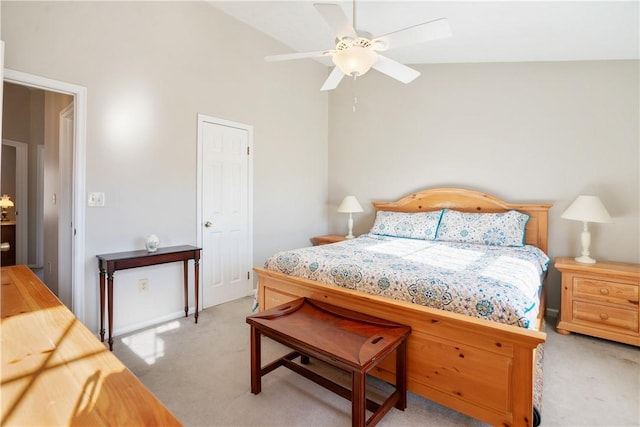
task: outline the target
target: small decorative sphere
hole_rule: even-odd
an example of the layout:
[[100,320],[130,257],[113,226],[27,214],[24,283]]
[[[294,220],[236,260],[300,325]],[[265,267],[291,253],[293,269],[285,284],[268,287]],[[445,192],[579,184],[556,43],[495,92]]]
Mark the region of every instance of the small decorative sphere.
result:
[[145,245],[148,252],[156,252],[159,246],[160,241],[158,237],[156,235],[152,234],[148,236],[147,236],[145,241]]

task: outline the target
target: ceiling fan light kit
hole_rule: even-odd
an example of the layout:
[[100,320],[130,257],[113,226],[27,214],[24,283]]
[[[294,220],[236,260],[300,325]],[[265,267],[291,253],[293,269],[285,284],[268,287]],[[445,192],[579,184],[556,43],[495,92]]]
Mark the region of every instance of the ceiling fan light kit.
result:
[[280,55],[266,56],[266,61],[274,61],[330,56],[336,65],[321,88],[322,91],[335,89],[345,75],[357,77],[366,73],[372,68],[395,79],[404,83],[409,83],[419,76],[419,72],[396,61],[380,54],[378,52],[413,43],[419,43],[451,36],[450,28],[446,17],[416,25],[376,38],[360,36],[369,33],[357,32],[355,22],[355,0],[354,0],[353,13],[353,22],[349,21],[339,5],[319,3],[314,5],[316,9],[329,25],[333,28],[336,35],[336,44],[334,49],[315,52],[292,53]]
[[332,56],[333,63],[346,75],[357,77],[366,73],[378,60],[378,54],[373,50],[373,46],[369,40],[361,38],[351,45],[340,47],[341,43],[345,45],[344,40],[338,43],[338,47],[336,51]]

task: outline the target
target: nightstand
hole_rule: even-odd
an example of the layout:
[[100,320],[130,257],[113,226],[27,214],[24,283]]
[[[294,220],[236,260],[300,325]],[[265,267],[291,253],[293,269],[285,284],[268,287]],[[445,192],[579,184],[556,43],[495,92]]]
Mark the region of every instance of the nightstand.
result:
[[340,242],[345,240],[345,236],[343,235],[337,235],[334,234],[330,235],[316,236],[311,238],[311,242],[312,242],[314,246]]
[[640,265],[636,264],[613,262],[598,262],[594,264],[584,264],[576,262],[573,258],[561,257],[555,259],[555,266],[561,273],[561,305],[556,328],[558,332],[565,335],[574,332],[634,345],[640,346],[639,300],[640,278]]
[[0,265],[5,266],[16,265],[16,221],[1,221],[0,224],[1,229],[0,238],[1,243],[5,244],[5,250],[1,251],[0,261]]

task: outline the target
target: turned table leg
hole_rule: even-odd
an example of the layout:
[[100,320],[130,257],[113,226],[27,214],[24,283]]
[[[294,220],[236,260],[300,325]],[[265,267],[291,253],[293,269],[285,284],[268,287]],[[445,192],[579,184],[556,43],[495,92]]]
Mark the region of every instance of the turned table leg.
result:
[[183,260],[183,276],[184,298],[184,305],[185,317],[188,317],[188,260]]
[[113,340],[112,336],[113,332],[113,302],[114,298],[113,293],[113,273],[109,273],[107,276],[107,289],[108,321],[108,330],[109,328],[108,336],[108,340],[109,348],[112,352],[113,346]]
[[197,250],[196,256],[194,260],[194,277],[195,299],[195,312],[194,316],[196,325],[198,323],[199,307],[199,268],[200,254]]
[[106,272],[104,268],[100,267],[99,271],[100,287],[100,336],[101,342],[104,342],[105,329],[104,325],[105,307],[105,278]]

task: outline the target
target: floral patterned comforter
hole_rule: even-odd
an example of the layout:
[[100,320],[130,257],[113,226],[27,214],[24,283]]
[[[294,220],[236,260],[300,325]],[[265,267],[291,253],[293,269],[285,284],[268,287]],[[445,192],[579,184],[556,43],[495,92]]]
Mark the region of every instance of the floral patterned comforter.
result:
[[525,328],[535,328],[539,307],[539,295],[541,291],[542,276],[548,267],[549,259],[546,254],[534,246],[512,247],[484,246],[475,244],[407,239],[367,234],[354,239],[338,243],[280,252],[268,259],[265,268],[291,275],[382,296]]

